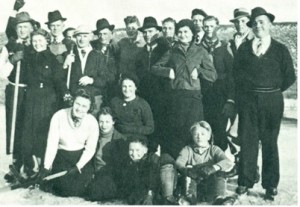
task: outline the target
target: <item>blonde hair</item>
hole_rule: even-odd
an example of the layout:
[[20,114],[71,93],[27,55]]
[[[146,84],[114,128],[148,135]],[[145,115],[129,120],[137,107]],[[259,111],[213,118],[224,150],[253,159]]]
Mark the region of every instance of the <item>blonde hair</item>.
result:
[[200,122],[196,122],[191,126],[190,131],[191,134],[196,128],[203,128],[207,130],[211,135],[210,139],[211,141],[213,140],[213,136],[211,127],[209,123],[205,121],[198,121]]

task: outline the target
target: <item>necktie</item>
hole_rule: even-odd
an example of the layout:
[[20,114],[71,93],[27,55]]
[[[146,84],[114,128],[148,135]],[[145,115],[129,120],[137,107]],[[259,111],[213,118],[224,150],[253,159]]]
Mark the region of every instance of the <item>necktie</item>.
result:
[[199,44],[200,42],[200,35],[198,33],[196,36],[196,43]]
[[53,39],[53,44],[58,44],[57,38],[55,36]]
[[85,57],[86,53],[86,51],[82,49],[81,52],[83,59]]
[[258,56],[262,55],[262,43],[263,42],[259,41],[256,47],[256,55]]

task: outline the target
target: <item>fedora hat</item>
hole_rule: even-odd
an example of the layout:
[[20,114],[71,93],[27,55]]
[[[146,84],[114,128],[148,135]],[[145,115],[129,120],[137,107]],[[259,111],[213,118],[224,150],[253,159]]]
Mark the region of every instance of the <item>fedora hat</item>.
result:
[[142,32],[146,29],[151,28],[153,27],[158,29],[160,32],[162,29],[162,27],[160,26],[158,26],[156,19],[154,17],[148,16],[150,17],[145,17],[143,22],[143,26],[138,29],[138,30]]
[[207,17],[208,16],[206,12],[204,10],[200,9],[196,9],[198,8],[194,9],[193,8],[191,17],[193,17],[195,15],[202,15],[203,17]]
[[78,26],[74,32],[73,36],[75,36],[79,34],[91,34],[92,32],[91,28],[89,26],[85,25],[81,25],[79,26]]
[[248,11],[244,8],[238,8],[234,10],[234,18],[229,21],[233,23],[236,21],[236,20],[242,17],[248,17],[250,20],[250,15]]
[[107,19],[104,18],[100,19],[99,19],[96,24],[96,30],[92,32],[97,35],[99,32],[100,31],[106,28],[107,28],[112,31],[113,31],[113,30],[115,27],[115,25],[110,25]]
[[17,13],[16,16],[15,21],[15,25],[20,24],[18,23],[30,22],[32,24],[36,23],[35,22],[32,18],[31,20],[30,14],[29,16],[28,12],[19,12],[21,13]]
[[266,15],[272,23],[274,21],[275,17],[273,14],[269,13],[264,9],[261,7],[257,7],[251,10],[251,16],[249,22],[247,22],[247,26],[250,27],[252,27],[253,21],[254,21],[256,17],[263,15]]
[[47,24],[48,24],[48,25],[52,23],[53,22],[60,20],[64,21],[68,19],[67,18],[63,18],[60,12],[61,11],[56,10],[52,12],[49,12],[48,15],[48,22],[44,23]]

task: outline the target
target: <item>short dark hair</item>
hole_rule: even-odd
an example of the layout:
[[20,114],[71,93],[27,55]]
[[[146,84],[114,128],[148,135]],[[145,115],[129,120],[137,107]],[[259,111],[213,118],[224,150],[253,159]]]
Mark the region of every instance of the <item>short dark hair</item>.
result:
[[136,22],[140,28],[140,23],[138,18],[135,16],[126,16],[128,17],[124,18],[125,25],[127,25],[131,23],[135,23]]
[[133,143],[139,143],[144,146],[147,147],[148,147],[148,141],[146,137],[140,136],[135,136],[137,135],[128,137],[128,144]]
[[107,106],[102,108],[101,109],[98,115],[98,119],[99,119],[101,115],[112,115],[110,116],[114,119],[113,113],[110,107]]
[[72,27],[70,27],[66,29],[63,31],[63,36],[66,37],[68,32],[76,29]]
[[203,23],[206,21],[215,20],[217,25],[219,25],[219,21],[217,17],[213,16],[208,16],[203,19]]
[[82,88],[81,88],[79,89],[75,92],[75,94],[73,99],[73,103],[75,101],[77,97],[82,97],[87,99],[90,100],[90,110],[89,108],[88,113],[90,113],[94,110],[95,106],[95,101],[94,96],[90,94],[90,92]]
[[123,81],[127,79],[128,80],[130,80],[134,82],[136,87],[138,88],[139,86],[139,79],[135,74],[130,72],[125,72],[127,73],[123,73],[121,76],[121,82],[120,82],[122,86]]
[[162,25],[163,24],[167,22],[171,22],[174,23],[175,27],[176,26],[176,22],[173,18],[169,17],[165,19],[162,21]]

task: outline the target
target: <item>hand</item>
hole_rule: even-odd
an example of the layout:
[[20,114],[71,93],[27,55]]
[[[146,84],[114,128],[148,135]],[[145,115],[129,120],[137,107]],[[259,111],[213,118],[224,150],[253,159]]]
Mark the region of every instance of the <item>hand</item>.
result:
[[43,168],[42,168],[39,173],[37,177],[38,182],[39,184],[43,182],[43,179],[49,175],[50,175],[51,171],[51,170]]
[[208,177],[216,172],[216,169],[212,166],[203,166],[205,167],[201,167],[199,171],[201,177],[205,178],[204,179]]
[[80,85],[85,86],[91,84],[93,84],[94,81],[93,78],[87,77],[89,76],[85,76],[81,78],[80,77],[79,84]]
[[63,65],[64,67],[62,68],[67,69],[75,60],[75,55],[74,54],[71,54],[67,55],[67,56],[65,60]]
[[196,68],[195,67],[191,74],[191,78],[195,80],[199,79],[198,78],[198,72]]
[[67,173],[66,176],[68,176],[72,175],[72,176],[80,173],[80,172],[77,166],[73,166],[75,167],[70,168]]
[[148,195],[150,194],[146,195],[145,199],[143,201],[143,205],[153,205],[153,195]]
[[222,113],[222,115],[223,113],[225,117],[232,119],[234,118],[236,114],[235,107],[234,103],[230,102],[226,102],[223,108]]
[[19,61],[23,59],[24,57],[24,52],[22,51],[17,51],[17,52],[9,57],[9,59],[12,65],[13,64],[14,65],[15,64]]
[[19,11],[19,9],[21,9],[25,4],[24,0],[16,0],[13,8],[15,11]]
[[169,78],[173,80],[175,79],[175,73],[173,69],[171,69],[169,74]]
[[198,178],[198,173],[197,168],[193,167],[189,167],[185,170],[187,170],[187,176],[195,180]]

